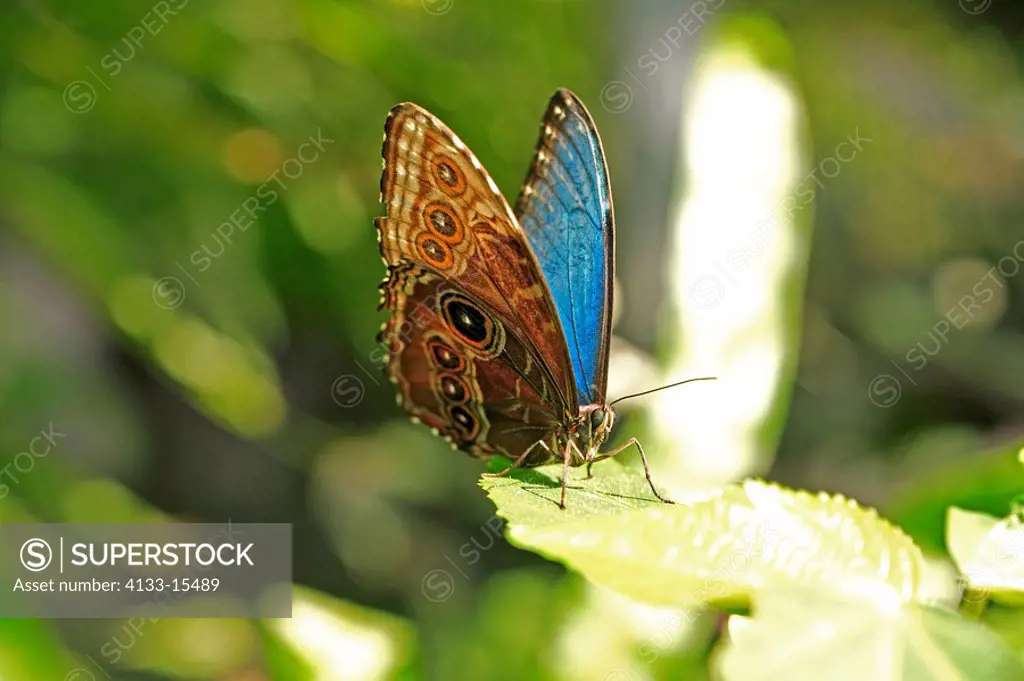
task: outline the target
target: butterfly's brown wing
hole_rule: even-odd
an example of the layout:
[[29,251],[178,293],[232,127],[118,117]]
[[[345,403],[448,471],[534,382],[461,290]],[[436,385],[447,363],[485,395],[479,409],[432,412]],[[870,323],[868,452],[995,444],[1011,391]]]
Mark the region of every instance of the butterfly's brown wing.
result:
[[[457,447],[481,458],[500,453],[515,459],[540,439],[553,446],[552,434],[564,418],[564,407],[560,402],[550,375],[531,353],[517,333],[507,327],[487,305],[436,272],[405,259],[389,269],[389,276],[383,287],[384,305],[392,314],[381,336],[388,350],[390,376],[399,388],[400,403],[417,419],[437,431]],[[525,465],[545,463],[549,457],[548,451],[536,446]]]
[[387,215],[377,220],[381,253],[389,273],[382,289],[390,317],[381,336],[389,348],[388,372],[398,385],[402,404],[416,417],[445,434],[456,445],[478,456],[500,452],[514,457],[577,413],[577,396],[566,346],[551,298],[536,261],[505,199],[472,153],[443,123],[417,105],[403,104],[393,109],[385,127],[384,162],[381,189]]

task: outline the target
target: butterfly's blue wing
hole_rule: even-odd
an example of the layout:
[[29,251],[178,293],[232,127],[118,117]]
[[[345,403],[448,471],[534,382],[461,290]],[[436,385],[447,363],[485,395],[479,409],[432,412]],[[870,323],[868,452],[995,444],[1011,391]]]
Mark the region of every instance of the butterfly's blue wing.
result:
[[581,405],[605,403],[611,320],[614,259],[614,233],[612,200],[607,169],[598,133],[591,117],[577,96],[561,88],[551,100],[544,118],[533,162],[515,207],[515,213],[539,262],[556,307],[567,344]]

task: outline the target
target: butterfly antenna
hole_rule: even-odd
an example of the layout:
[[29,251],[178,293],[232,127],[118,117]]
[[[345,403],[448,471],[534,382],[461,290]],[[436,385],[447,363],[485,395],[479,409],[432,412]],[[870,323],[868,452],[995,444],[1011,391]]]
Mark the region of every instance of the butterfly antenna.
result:
[[669,384],[656,388],[628,395],[618,398],[607,405],[611,406],[621,401],[649,394],[663,390],[679,386],[684,384],[698,381],[717,380],[717,377],[701,377],[697,378],[693,378]]

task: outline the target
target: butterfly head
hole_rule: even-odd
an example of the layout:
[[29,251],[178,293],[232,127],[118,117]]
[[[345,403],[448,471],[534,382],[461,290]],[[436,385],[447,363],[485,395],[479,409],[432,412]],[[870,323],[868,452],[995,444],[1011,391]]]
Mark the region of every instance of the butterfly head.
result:
[[594,405],[582,406],[573,429],[573,436],[577,441],[580,453],[585,458],[575,464],[590,462],[597,454],[600,448],[609,437],[615,421],[615,413],[608,405]]

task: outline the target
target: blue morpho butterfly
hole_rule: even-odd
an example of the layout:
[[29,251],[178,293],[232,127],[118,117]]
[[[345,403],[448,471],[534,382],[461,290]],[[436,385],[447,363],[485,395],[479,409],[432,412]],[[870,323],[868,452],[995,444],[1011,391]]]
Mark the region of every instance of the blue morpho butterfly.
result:
[[614,264],[614,221],[609,178],[598,133],[590,115],[575,94],[561,88],[548,104],[534,158],[513,212],[477,158],[445,124],[416,104],[404,103],[392,109],[385,125],[381,195],[387,215],[376,220],[381,254],[387,269],[381,305],[391,312],[379,339],[388,345],[388,374],[399,390],[399,400],[413,417],[473,456],[487,458],[499,453],[515,461],[507,470],[563,461],[561,505],[564,509],[569,466],[595,463],[635,445],[642,458],[648,482],[656,497],[667,502],[654,487],[645,454],[636,438],[609,452],[598,451],[611,433],[615,415],[606,397]]

